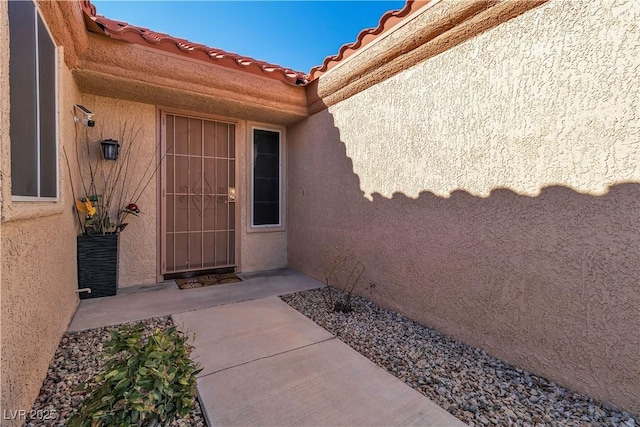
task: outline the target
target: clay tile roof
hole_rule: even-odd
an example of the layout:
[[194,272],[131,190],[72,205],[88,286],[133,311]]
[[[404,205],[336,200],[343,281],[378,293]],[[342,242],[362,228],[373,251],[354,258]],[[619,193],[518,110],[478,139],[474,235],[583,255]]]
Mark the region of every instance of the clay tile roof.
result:
[[379,21],[377,27],[363,30],[359,33],[355,41],[342,46],[337,54],[326,57],[321,65],[312,68],[309,73],[308,80],[310,81],[315,79],[336,65],[392,28],[414,12],[432,2],[422,0],[408,0],[402,9],[386,12]]
[[117,40],[154,47],[169,52],[178,53],[200,59],[212,61],[217,64],[226,67],[240,69],[247,72],[272,78],[294,84],[303,85],[317,78],[357,51],[388,31],[414,12],[433,1],[423,0],[408,0],[402,9],[387,12],[380,19],[377,27],[361,31],[354,42],[343,45],[337,54],[326,57],[321,65],[312,68],[308,74],[233,53],[199,44],[165,34],[156,32],[120,21],[112,20],[97,14],[95,6],[88,0],[80,0],[85,16],[85,20],[88,30],[96,33],[103,34]]
[[80,0],[85,17],[85,22],[89,31],[106,35],[113,39],[153,47],[169,52],[177,53],[212,62],[225,67],[234,68],[257,75],[264,76],[292,84],[307,84],[307,74],[273,64],[192,42],[165,34],[152,31],[148,29],[132,25],[125,22],[113,20],[97,14],[95,6],[88,0]]

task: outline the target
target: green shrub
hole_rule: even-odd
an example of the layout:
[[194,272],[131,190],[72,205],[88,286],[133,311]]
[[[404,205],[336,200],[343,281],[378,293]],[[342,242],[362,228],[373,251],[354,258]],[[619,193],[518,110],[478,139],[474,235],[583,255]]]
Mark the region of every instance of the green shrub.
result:
[[111,339],[106,345],[106,352],[110,357],[101,373],[95,379],[96,383],[85,400],[79,412],[70,419],[68,425],[72,427],[99,426],[139,426],[166,425],[178,417],[184,417],[195,407],[196,389],[196,375],[201,371],[195,363],[189,359],[190,347],[187,343],[187,338],[173,326],[165,330],[158,329],[150,335],[145,336],[143,323],[132,326],[124,326],[117,331],[110,331]]

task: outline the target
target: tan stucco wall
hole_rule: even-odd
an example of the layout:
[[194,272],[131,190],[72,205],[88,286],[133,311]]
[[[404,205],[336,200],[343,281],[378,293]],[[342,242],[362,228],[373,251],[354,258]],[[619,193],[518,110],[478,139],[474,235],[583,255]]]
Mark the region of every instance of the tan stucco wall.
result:
[[376,284],[374,292],[361,291],[381,304],[543,376],[617,406],[640,412],[640,309],[640,94],[637,72],[640,58],[639,5],[633,0],[598,2],[552,1],[376,85],[289,128],[289,201],[288,258],[291,267],[322,279],[321,249],[327,245],[346,244],[357,252],[367,268],[363,285]]
[[[97,144],[100,140],[110,138],[122,142],[122,130],[134,128],[137,135],[133,143],[130,158],[131,165],[128,169],[127,187],[126,194],[131,194],[142,180],[147,167],[151,163],[147,178],[156,169],[159,146],[156,107],[152,105],[87,94],[82,94],[82,104],[94,113],[96,124],[94,128],[87,128],[89,141]],[[137,204],[141,211],[139,217],[129,216],[126,221],[128,225],[120,236],[119,269],[119,286],[124,287],[135,285],[156,283],[157,265],[157,237],[158,176],[154,175]],[[123,203],[126,207],[132,200]],[[75,185],[78,192],[79,185]],[[82,136],[78,141],[83,141]]]
[[244,273],[277,269],[287,267],[287,237],[286,232],[260,232],[256,233],[244,233],[242,241],[242,255],[239,270]]
[[[252,128],[254,127],[281,131],[283,148],[282,176],[283,182],[283,200],[286,200],[286,181],[287,177],[286,164],[286,129],[267,123],[252,122],[242,121],[241,132],[237,137],[237,143],[242,144],[236,151],[239,156],[239,188],[243,188],[243,193],[239,195],[241,222],[240,226],[241,236],[241,248],[239,270],[245,273],[283,268],[287,266],[287,249],[286,216],[283,212],[284,226],[276,229],[251,228],[251,170],[252,164],[251,160]],[[283,210],[286,210],[286,205],[283,205]]]
[[[81,99],[70,73],[62,62],[63,50],[59,49],[59,105],[58,109],[60,190],[60,201],[56,203],[12,202],[10,192],[10,148],[8,118],[9,88],[7,82],[8,63],[3,59],[8,57],[8,37],[7,2],[0,2],[0,47],[2,56],[0,79],[2,110],[0,128],[2,181],[1,290],[1,405],[0,410],[28,410],[37,396],[52,356],[78,304],[76,274],[76,258],[75,243],[76,229],[67,171],[62,152],[62,145],[73,138],[73,123],[70,119],[72,106]],[[22,425],[24,420],[7,420],[3,418],[2,425]]]

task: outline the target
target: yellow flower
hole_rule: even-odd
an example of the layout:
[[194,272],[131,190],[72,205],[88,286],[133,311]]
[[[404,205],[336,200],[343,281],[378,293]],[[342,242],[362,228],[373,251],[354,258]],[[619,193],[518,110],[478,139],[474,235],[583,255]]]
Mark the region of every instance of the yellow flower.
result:
[[86,212],[88,217],[93,217],[96,213],[96,208],[92,206],[91,202],[88,198],[83,198],[76,201],[76,207],[79,211],[84,212]]

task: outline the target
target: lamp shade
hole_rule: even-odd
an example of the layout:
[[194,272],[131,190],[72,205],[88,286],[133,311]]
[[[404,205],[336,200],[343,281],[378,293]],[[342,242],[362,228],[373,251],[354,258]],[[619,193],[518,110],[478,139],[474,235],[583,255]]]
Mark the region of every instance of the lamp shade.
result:
[[117,140],[110,139],[106,139],[101,141],[103,156],[105,160],[113,160],[113,161],[117,160],[119,152],[119,145]]

